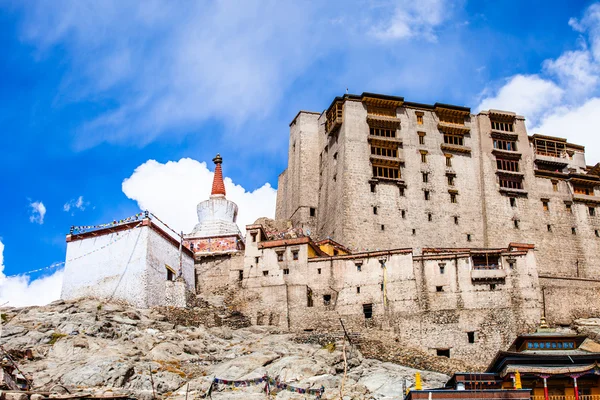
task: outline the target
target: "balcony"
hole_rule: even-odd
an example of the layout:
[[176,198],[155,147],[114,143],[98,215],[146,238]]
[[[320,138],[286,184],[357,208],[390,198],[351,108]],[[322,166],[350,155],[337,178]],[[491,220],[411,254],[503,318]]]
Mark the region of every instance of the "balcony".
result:
[[573,196],[573,201],[577,202],[595,204],[600,204],[600,196],[589,195],[587,194],[574,193]]
[[369,135],[368,137],[368,141],[369,143],[373,143],[381,145],[384,147],[388,147],[395,148],[401,147],[402,143],[402,139],[395,137],[389,137],[373,135]]
[[[404,160],[399,157],[391,157],[380,155],[376,155],[372,154],[371,156],[370,154],[370,160],[372,164],[393,167],[398,167],[405,162],[404,161]],[[398,155],[401,156],[401,154]]]
[[506,279],[506,272],[504,269],[494,268],[488,267],[490,268],[480,268],[478,267],[471,270],[471,281],[500,281]]
[[382,115],[374,114],[368,114],[366,118],[367,122],[370,127],[374,127],[392,129],[400,129],[400,119],[395,116]]
[[464,135],[470,133],[470,128],[464,124],[460,124],[452,123],[440,120],[438,124],[438,131],[450,134],[455,134]]
[[468,154],[471,153],[471,148],[466,146],[446,143],[442,143],[440,147],[441,147],[441,150],[449,152],[458,153],[464,153]]
[[342,100],[338,100],[333,103],[328,110],[326,116],[326,124],[325,128],[327,134],[335,132],[342,125],[343,121],[343,108],[344,104]]

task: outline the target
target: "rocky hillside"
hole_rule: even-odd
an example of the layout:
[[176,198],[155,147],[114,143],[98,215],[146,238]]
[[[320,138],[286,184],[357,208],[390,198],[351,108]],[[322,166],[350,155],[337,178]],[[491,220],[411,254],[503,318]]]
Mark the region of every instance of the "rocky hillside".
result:
[[[95,300],[83,300],[78,302],[58,302],[42,307],[0,309],[3,324],[0,345],[32,381],[34,390],[66,394],[80,392],[106,396],[124,394],[139,398],[153,398],[153,389],[157,398],[185,398],[187,390],[189,398],[198,398],[207,392],[214,377],[229,380],[244,380],[268,376],[299,388],[325,388],[324,399],[339,398],[342,385],[344,399],[399,398],[405,380],[412,386],[416,369],[365,357],[355,345],[346,347],[347,373],[344,379],[343,342],[336,336],[286,334],[264,327],[250,327],[243,316],[228,313],[226,309],[206,303],[190,310],[172,310],[166,309],[140,310],[117,304],[103,304]],[[214,399],[237,398],[241,399],[264,398],[263,385],[240,388],[218,385],[211,394]],[[421,371],[425,387],[437,387],[445,383],[447,375],[435,372]],[[278,399],[303,399],[307,396],[286,391],[277,394]],[[389,351],[388,358],[394,358],[394,352]]]

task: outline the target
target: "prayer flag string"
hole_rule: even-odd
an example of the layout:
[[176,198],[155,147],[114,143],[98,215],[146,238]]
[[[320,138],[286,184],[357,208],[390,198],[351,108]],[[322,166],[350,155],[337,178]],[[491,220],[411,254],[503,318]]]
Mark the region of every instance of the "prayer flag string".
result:
[[322,398],[321,397],[325,391],[324,385],[316,389],[309,389],[297,387],[281,382],[280,382],[278,378],[274,379],[265,375],[263,377],[245,380],[231,380],[216,378],[214,378],[207,394],[211,394],[214,386],[221,385],[233,389],[260,385],[265,383],[265,387],[264,390],[266,394],[275,393],[281,391],[287,391],[302,394],[315,395],[317,400]]

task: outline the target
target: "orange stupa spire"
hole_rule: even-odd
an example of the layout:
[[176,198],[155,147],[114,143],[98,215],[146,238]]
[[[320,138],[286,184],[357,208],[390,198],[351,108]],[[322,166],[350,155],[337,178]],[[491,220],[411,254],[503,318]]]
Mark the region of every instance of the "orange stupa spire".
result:
[[221,195],[225,196],[226,194],[222,173],[222,169],[221,167],[222,161],[222,157],[218,153],[213,160],[215,164],[214,180],[213,181],[211,196],[216,195]]

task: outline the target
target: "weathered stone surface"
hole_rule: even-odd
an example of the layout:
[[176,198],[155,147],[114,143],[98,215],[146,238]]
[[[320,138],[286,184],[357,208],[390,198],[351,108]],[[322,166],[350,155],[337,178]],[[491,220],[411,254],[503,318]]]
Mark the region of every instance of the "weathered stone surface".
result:
[[[34,380],[34,390],[63,390],[62,385],[72,392],[83,391],[99,395],[120,393],[132,395],[139,399],[151,399],[154,391],[158,396],[178,399],[197,398],[208,390],[214,377],[237,380],[268,376],[299,387],[310,388],[326,387],[325,399],[339,398],[344,368],[341,341],[325,348],[319,343],[303,343],[290,334],[281,334],[274,328],[254,326],[242,329],[233,329],[227,326],[189,326],[153,320],[152,316],[172,318],[167,311],[138,310],[124,306],[105,304],[101,309],[97,309],[97,301],[83,300],[77,302],[61,302],[54,305],[30,309],[28,313],[19,313],[19,309],[2,309],[13,319],[6,328],[12,325],[11,336],[0,338],[0,344],[8,348],[18,343],[20,350],[31,349],[34,355],[33,361],[20,356],[16,360],[23,371]],[[366,398],[382,399],[401,394],[400,382],[412,385],[415,369],[364,357],[357,348],[347,347],[347,376],[344,382],[344,395],[351,399]],[[214,387],[213,399],[241,399],[264,398],[262,385],[233,391],[226,387]],[[448,377],[440,373],[421,371],[426,387],[440,386]],[[277,394],[278,399],[299,399],[294,393],[284,392]],[[228,310],[224,309],[214,310],[228,319]],[[68,335],[69,331],[78,330],[78,334]],[[42,327],[46,332],[38,332],[37,327]]]

